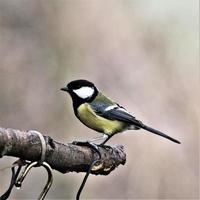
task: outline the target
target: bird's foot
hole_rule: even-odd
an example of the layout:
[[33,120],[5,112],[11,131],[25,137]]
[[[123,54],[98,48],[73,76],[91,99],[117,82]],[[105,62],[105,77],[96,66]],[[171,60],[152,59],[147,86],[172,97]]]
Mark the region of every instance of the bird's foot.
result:
[[102,142],[99,146],[109,150],[111,150],[111,155],[113,152],[113,148],[111,146],[107,145],[106,145],[103,143]]
[[92,150],[98,154],[99,158],[98,160],[101,160],[101,153],[100,153],[98,145],[94,143],[92,143],[88,141],[73,141],[72,143],[73,145],[84,146],[91,148]]

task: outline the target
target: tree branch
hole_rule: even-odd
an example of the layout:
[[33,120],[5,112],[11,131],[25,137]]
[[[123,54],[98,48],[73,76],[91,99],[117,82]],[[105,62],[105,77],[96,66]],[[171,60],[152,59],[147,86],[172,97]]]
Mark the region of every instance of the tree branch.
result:
[[[62,173],[73,172],[87,172],[91,162],[98,159],[98,154],[92,150],[88,147],[84,146],[80,146],[74,145],[70,143],[66,144],[63,144],[53,140],[51,137],[43,135],[44,139],[45,139],[47,148],[45,156],[45,161],[54,169]],[[21,131],[13,129],[7,129],[0,127],[0,157],[7,156],[12,156],[31,161],[35,161],[40,160],[41,154],[41,142],[37,134],[33,132],[29,131]],[[126,159],[126,155],[123,150],[123,146],[99,146],[99,150],[102,158],[100,163],[92,169],[91,173],[96,174],[107,175],[118,166],[121,164],[125,165]]]

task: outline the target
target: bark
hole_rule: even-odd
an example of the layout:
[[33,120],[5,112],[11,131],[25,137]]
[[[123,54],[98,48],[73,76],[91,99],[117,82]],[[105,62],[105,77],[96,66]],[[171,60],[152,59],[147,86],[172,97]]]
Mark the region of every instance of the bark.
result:
[[[70,143],[66,144],[61,143],[54,140],[51,137],[43,135],[46,142],[46,146],[45,161],[54,169],[62,173],[73,172],[86,172],[93,161],[98,159],[98,155],[95,151],[88,147],[75,145]],[[7,156],[11,156],[20,158],[26,160],[32,161],[36,161],[40,160],[42,148],[41,147],[41,142],[37,134],[33,132],[29,131],[21,131],[13,129],[8,129],[0,127],[0,157]],[[107,175],[118,166],[121,164],[124,165],[126,161],[126,155],[124,152],[123,146],[119,145],[120,146],[99,146],[99,150],[101,154],[101,162],[98,163],[98,165],[94,166],[91,172],[93,174]]]

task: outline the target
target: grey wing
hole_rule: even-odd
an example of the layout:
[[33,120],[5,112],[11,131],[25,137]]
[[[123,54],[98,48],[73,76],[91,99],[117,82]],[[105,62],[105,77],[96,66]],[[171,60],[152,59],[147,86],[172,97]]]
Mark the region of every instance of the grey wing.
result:
[[[98,115],[111,120],[118,120],[126,123],[129,124],[130,129],[138,129],[141,128],[150,132],[157,135],[161,136],[170,140],[176,143],[180,143],[179,141],[167,135],[160,131],[150,127],[144,124],[126,111],[125,109],[117,104],[115,104],[108,106],[102,103],[96,103],[91,105],[93,109],[96,113]],[[133,125],[133,128],[132,127]]]
[[96,114],[105,118],[112,120],[118,120],[138,127],[142,127],[142,122],[136,119],[136,118],[126,111],[126,109],[117,104],[114,104],[110,106],[107,106],[101,103],[96,103],[91,105]]

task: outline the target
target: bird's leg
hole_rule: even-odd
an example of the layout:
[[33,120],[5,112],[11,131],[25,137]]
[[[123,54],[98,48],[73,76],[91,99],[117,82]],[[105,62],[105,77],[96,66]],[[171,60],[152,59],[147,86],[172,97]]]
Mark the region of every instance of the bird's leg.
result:
[[113,148],[108,145],[105,145],[106,142],[108,142],[108,139],[109,141],[114,134],[110,135],[107,135],[103,134],[105,135],[104,138],[106,138],[102,143],[101,142],[99,146],[105,147],[106,148],[111,149],[111,153],[113,153]]
[[107,135],[105,133],[103,137],[106,139],[99,145],[105,145],[105,143],[114,135]]
[[91,143],[95,142],[100,141],[104,139],[107,139],[108,136],[105,134],[104,133],[102,137],[102,135],[100,136],[89,140],[89,142],[93,142]]

